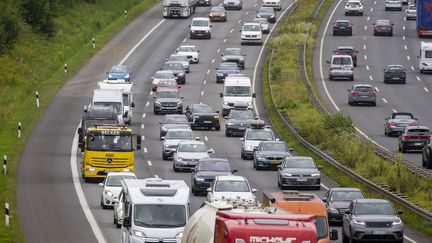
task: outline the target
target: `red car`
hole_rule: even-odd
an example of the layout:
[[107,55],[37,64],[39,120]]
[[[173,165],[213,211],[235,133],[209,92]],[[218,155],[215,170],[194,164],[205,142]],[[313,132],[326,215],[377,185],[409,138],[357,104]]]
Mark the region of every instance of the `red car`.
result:
[[358,66],[357,65],[357,53],[359,52],[352,47],[350,46],[340,46],[342,47],[338,47],[335,51],[332,51],[337,55],[350,55],[352,58],[354,67]]

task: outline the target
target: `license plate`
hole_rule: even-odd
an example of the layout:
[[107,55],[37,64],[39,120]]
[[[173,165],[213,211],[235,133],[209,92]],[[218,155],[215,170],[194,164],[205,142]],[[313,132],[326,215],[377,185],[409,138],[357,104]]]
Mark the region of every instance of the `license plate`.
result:
[[369,96],[360,96],[363,98],[367,98]]
[[398,80],[400,78],[396,77],[391,78],[394,80]]
[[300,182],[305,182],[308,180],[304,178],[297,178],[297,181]]
[[272,161],[271,164],[280,164],[282,162],[278,161]]
[[212,123],[212,121],[205,121],[203,122],[207,124]]
[[381,231],[378,230],[371,232],[375,235],[382,235],[386,234],[386,231]]
[[414,146],[419,146],[423,145],[423,143],[414,143]]

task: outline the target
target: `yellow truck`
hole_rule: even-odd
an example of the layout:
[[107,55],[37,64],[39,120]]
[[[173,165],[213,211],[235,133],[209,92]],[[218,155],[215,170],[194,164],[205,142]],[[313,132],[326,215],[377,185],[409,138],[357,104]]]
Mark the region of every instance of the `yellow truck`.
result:
[[133,134],[132,129],[125,125],[102,124],[87,128],[85,132],[85,140],[81,145],[83,153],[82,156],[82,177],[86,182],[90,179],[104,178],[108,172],[125,172],[127,171],[134,172],[134,150],[141,150],[141,136]]

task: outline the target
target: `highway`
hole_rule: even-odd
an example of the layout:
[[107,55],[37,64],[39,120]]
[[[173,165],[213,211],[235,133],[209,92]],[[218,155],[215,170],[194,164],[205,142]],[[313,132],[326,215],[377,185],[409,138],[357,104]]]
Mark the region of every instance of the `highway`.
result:
[[[352,118],[357,128],[380,145],[393,152],[398,152],[397,137],[388,137],[384,135],[384,118],[394,111],[404,111],[413,113],[418,119],[420,125],[432,127],[432,116],[429,110],[432,99],[431,93],[432,89],[432,76],[420,73],[418,69],[418,58],[421,39],[418,38],[415,29],[416,20],[405,20],[405,6],[401,12],[384,10],[385,1],[364,1],[364,16],[344,16],[345,1],[335,1],[336,8],[332,8],[323,22],[317,37],[314,56],[314,67],[320,67],[314,69],[314,77],[323,98],[329,103],[332,109],[341,110]],[[355,81],[328,81],[328,65],[326,61],[330,59],[333,50],[344,45],[354,46],[359,52],[357,57],[358,65],[355,71]],[[376,107],[368,106],[359,106],[349,107],[347,100],[347,89],[351,88],[353,84],[366,83],[375,86],[378,91]],[[399,64],[405,66],[407,74],[407,84],[383,84],[383,69],[390,64]],[[332,23],[339,19],[350,19],[353,24],[353,37],[332,35]],[[373,23],[379,19],[389,19],[393,24],[394,35],[390,37],[384,36],[373,36]],[[412,151],[404,154],[405,158],[421,166],[421,153]]]
[[[190,172],[176,173],[172,171],[172,161],[163,161],[161,157],[161,142],[159,138],[159,121],[164,117],[153,115],[151,87],[151,77],[162,65],[167,57],[181,44],[196,44],[200,52],[200,64],[191,64],[191,71],[187,76],[186,84],[181,88],[184,104],[204,102],[210,104],[220,111],[222,102],[219,96],[223,86],[215,82],[215,69],[220,61],[220,53],[225,47],[240,47],[240,28],[243,21],[252,20],[260,3],[254,0],[244,2],[242,11],[228,11],[228,23],[213,23],[212,40],[188,40],[188,26],[190,20],[162,19],[160,4],[145,12],[119,33],[101,50],[83,66],[81,70],[67,82],[54,99],[34,128],[23,153],[17,179],[17,204],[22,228],[27,242],[120,242],[120,232],[113,223],[113,210],[103,210],[100,206],[100,198],[101,188],[95,183],[85,183],[81,178],[79,171],[80,155],[77,151],[76,142],[76,131],[84,106],[90,102],[91,94],[97,82],[105,78],[105,73],[111,66],[121,63],[129,66],[133,73],[135,106],[132,124],[134,132],[143,135],[143,149],[135,154],[135,162],[136,173],[139,178],[158,177],[165,179],[181,179],[190,184]],[[223,123],[221,131],[194,131],[195,135],[201,137],[208,147],[214,149],[215,153],[211,157],[229,158],[232,168],[240,170],[238,174],[247,177],[252,186],[260,191],[257,196],[261,197],[263,191],[277,191],[276,171],[254,171],[251,160],[241,160],[240,155],[241,140],[235,137],[225,138]],[[255,46],[241,46],[247,54],[245,76],[256,77],[255,90],[257,94],[256,108],[262,119],[268,121],[261,97],[260,81],[262,54],[262,48]],[[412,242],[425,242],[428,240],[406,228],[406,234]],[[324,188],[338,186],[333,182],[324,176],[322,191],[315,191],[321,198],[325,192]],[[192,196],[192,211],[196,211],[206,198]],[[207,16],[208,7],[198,7],[193,17]],[[283,9],[290,5],[291,1],[284,1]],[[214,6],[222,1],[213,1]],[[278,17],[283,13],[278,11]]]

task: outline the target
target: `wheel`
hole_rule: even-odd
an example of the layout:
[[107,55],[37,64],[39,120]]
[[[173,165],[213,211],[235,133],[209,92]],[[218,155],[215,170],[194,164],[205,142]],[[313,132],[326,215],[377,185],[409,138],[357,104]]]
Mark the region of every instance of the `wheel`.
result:
[[121,224],[116,224],[117,229],[118,228],[121,228]]
[[386,79],[384,79],[383,83],[384,81],[384,84],[387,84],[388,83]]
[[399,146],[401,146],[400,149],[400,150],[402,153],[406,153],[407,150],[405,145],[403,143]]
[[253,168],[257,169],[257,167],[254,159],[253,164]]
[[225,133],[226,137],[230,137],[231,135],[229,132],[225,131]]
[[402,82],[402,84],[406,84],[406,80],[405,78]]
[[354,75],[349,79],[352,81],[354,81]]
[[194,188],[193,186],[191,189],[193,195],[196,196],[198,195],[198,193]]
[[116,226],[117,224],[117,220],[114,215],[113,220],[113,222]]
[[154,111],[153,111],[155,115],[158,115],[159,113],[155,108]]
[[162,155],[162,159],[164,160],[168,160],[168,156],[167,156],[163,154]]
[[376,106],[376,102],[372,102],[372,106]]
[[281,186],[281,184],[278,178],[277,182],[278,186],[279,189]]
[[101,200],[100,204],[102,208],[103,209],[107,209],[108,208],[103,202],[103,198],[101,198]]
[[350,228],[349,239],[349,243],[355,243],[356,242],[353,238],[352,233]]
[[329,80],[332,81],[333,79],[333,78],[330,74],[329,76]]
[[349,34],[349,36],[352,36],[352,30]]
[[342,224],[342,242],[346,243],[349,242],[349,239],[346,235],[344,231],[344,228]]
[[428,169],[432,169],[432,161],[428,160],[427,162],[426,160],[426,168]]
[[353,106],[353,103],[350,101],[348,101],[348,104],[351,106]]
[[241,153],[241,157],[244,161],[246,159],[244,153],[242,149]]
[[179,172],[179,169],[174,166],[174,162],[173,164],[173,168],[174,172]]
[[384,131],[384,135],[388,135],[387,132],[386,128]]
[[422,167],[426,167],[426,162],[424,158],[424,156],[422,156]]
[[215,129],[216,131],[220,131],[220,126],[216,126]]

